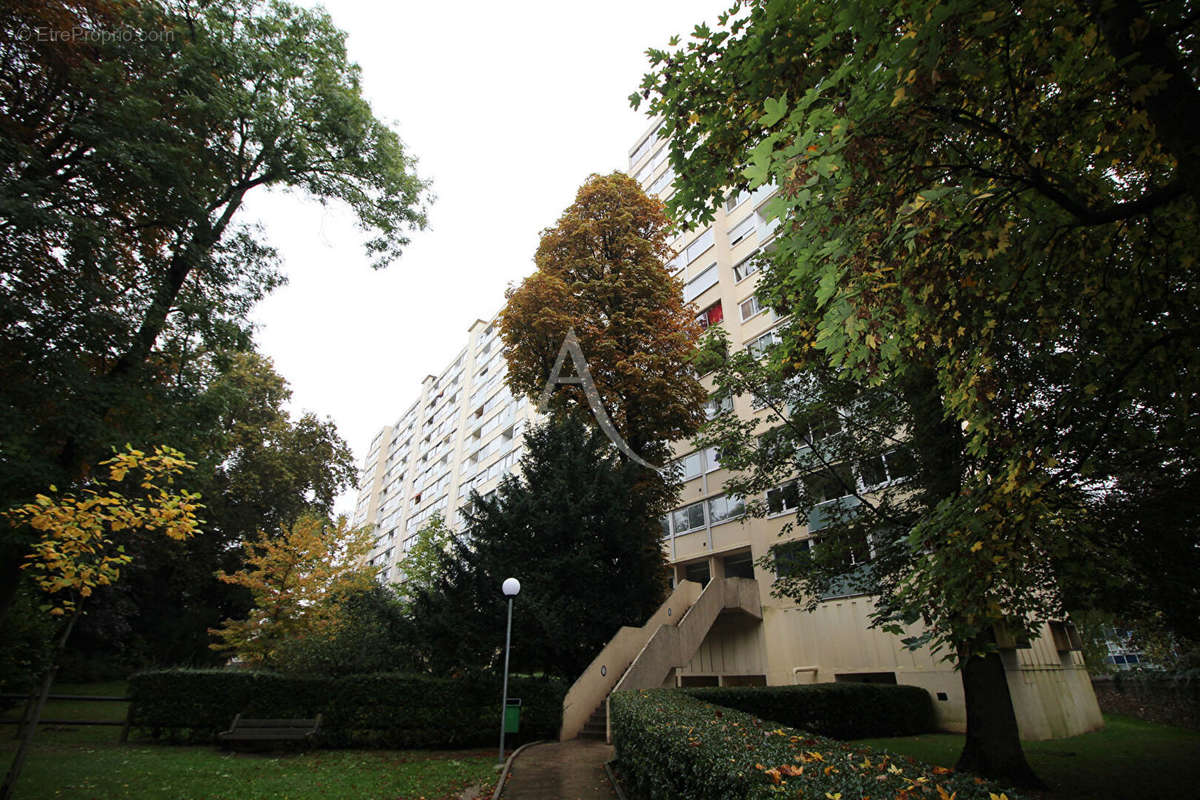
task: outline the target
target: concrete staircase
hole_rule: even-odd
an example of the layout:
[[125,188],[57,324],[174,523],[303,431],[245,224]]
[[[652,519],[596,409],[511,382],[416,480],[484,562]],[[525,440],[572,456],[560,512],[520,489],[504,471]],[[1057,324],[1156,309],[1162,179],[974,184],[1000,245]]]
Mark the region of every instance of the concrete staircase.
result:
[[697,651],[720,613],[738,612],[762,619],[757,582],[749,578],[714,578],[704,587],[693,581],[682,581],[646,624],[638,628],[622,627],[570,689],[563,702],[563,719],[559,740],[564,741],[580,736],[608,738],[607,698],[612,691],[662,687],[675,668],[685,666]]
[[583,728],[577,736],[582,739],[606,740],[608,735],[608,727],[607,702],[600,704],[588,719]]

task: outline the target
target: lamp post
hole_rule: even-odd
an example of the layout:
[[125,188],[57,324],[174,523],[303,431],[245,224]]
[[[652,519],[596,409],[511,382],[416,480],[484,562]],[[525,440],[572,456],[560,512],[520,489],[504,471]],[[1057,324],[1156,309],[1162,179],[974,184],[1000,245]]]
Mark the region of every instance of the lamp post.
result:
[[507,695],[507,684],[509,668],[509,653],[511,638],[512,613],[513,599],[519,592],[521,587],[518,578],[507,578],[502,585],[502,592],[508,599],[508,607],[504,665],[502,699],[500,734],[499,763],[504,764],[504,743],[506,723]]

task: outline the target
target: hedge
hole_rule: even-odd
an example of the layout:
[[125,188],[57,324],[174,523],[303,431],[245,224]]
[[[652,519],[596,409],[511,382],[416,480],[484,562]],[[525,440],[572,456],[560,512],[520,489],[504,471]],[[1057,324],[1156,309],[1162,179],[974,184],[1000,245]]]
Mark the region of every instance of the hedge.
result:
[[752,800],[774,796],[813,798],[886,798],[988,800],[994,795],[1016,800],[1017,795],[975,777],[867,747],[837,741],[789,727],[775,727],[748,713],[707,703],[676,689],[615,692],[610,699],[611,726],[619,774],[633,795],[648,800],[672,800],[683,797],[711,800]]
[[685,690],[689,695],[706,702],[732,708],[779,723],[837,739],[849,739],[915,735],[936,730],[936,715],[931,697],[925,689],[913,686],[854,683],[826,683],[799,686],[698,688]]
[[[216,742],[218,732],[227,729],[235,714],[271,718],[308,718],[323,714],[319,745],[331,747],[382,747],[386,748],[461,747],[490,744],[499,737],[500,678],[491,676],[457,679],[442,679],[391,673],[328,678],[287,676],[254,671],[173,669],[139,673],[130,679],[132,725],[158,738],[164,736],[173,741]],[[521,731],[507,740],[517,742],[557,737],[566,687],[561,681],[510,677],[509,696],[522,698]]]

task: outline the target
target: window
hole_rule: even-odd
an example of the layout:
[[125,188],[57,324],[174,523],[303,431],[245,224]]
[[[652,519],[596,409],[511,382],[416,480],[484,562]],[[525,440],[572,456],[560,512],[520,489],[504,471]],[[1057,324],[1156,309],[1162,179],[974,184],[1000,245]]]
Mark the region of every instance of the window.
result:
[[807,418],[801,421],[801,425],[807,429],[810,443],[816,443],[822,441],[832,435],[841,431],[841,418],[834,409],[823,409],[807,416]]
[[740,303],[739,307],[741,319],[743,322],[758,314],[765,309],[758,297],[755,295]]
[[916,465],[911,453],[905,449],[899,448],[862,461],[859,465],[859,471],[864,487],[877,487],[913,475],[916,470]]
[[647,193],[652,195],[664,192],[671,184],[675,176],[672,168],[668,167],[660,177],[648,188]]
[[782,342],[781,336],[775,329],[760,336],[748,343],[747,348],[750,353],[755,357],[760,357],[767,352],[769,348]]
[[768,490],[767,496],[768,513],[773,515],[796,509],[799,504],[799,490],[797,480],[791,480],[779,487]]
[[707,418],[711,420],[719,414],[731,411],[733,410],[733,402],[732,397],[727,396],[720,399],[711,396],[705,405],[705,413]]
[[709,516],[712,525],[716,525],[743,516],[745,512],[745,505],[743,499],[739,497],[722,495],[708,500]]
[[780,222],[779,218],[768,218],[761,209],[753,215],[757,232],[757,237],[759,242],[764,242],[773,235]]
[[683,298],[684,302],[690,302],[694,300],[706,290],[714,285],[718,282],[718,274],[717,265],[714,263],[684,285],[683,290]]
[[690,264],[711,247],[714,242],[714,235],[712,227],[708,229],[689,244],[686,250],[686,261]]
[[660,126],[643,140],[635,149],[630,157],[630,166],[634,165],[644,157],[659,141],[659,134],[662,128]]
[[705,468],[708,473],[721,467],[719,452],[715,447],[713,448],[708,448],[704,451],[705,455]]
[[682,469],[682,480],[687,481],[697,477],[703,472],[703,451],[697,451],[678,460],[676,463],[680,465]]
[[723,321],[723,307],[721,301],[717,301],[699,314],[696,318],[702,328],[706,329]]
[[671,537],[670,514],[661,518],[662,534],[663,538],[666,539]]
[[704,502],[699,502],[677,510],[672,515],[673,530],[676,535],[705,527]]
[[751,197],[751,192],[745,189],[732,193],[726,198],[725,205],[725,213],[730,213],[740,205]]
[[729,243],[731,247],[739,243],[757,229],[756,214],[751,213],[731,228],[728,231]]
[[834,466],[831,475],[829,470],[823,470],[806,475],[803,479],[806,491],[814,503],[821,503],[846,496],[854,490],[854,483],[851,476],[845,466]]

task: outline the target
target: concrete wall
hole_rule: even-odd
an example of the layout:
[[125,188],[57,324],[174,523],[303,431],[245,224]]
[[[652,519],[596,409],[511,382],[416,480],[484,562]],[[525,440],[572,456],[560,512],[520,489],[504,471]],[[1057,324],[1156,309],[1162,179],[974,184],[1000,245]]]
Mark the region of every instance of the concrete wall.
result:
[[[921,686],[931,693],[941,728],[951,731],[965,731],[965,701],[960,676],[951,663],[926,648],[907,650],[901,639],[921,632],[915,626],[899,637],[870,628],[871,597],[863,595],[827,600],[811,614],[790,601],[770,596],[771,576],[756,568],[762,623],[730,617],[717,622],[686,667],[678,671],[676,683],[693,683],[710,678],[741,680],[746,676],[763,675],[768,686],[832,681],[861,673],[893,673],[898,683]],[[1058,652],[1048,629],[1029,648],[1005,651],[1004,657],[1022,738],[1036,740],[1074,735],[1102,727],[1102,717],[1079,652]],[[688,563],[707,559],[711,575],[723,575],[723,556],[749,548],[756,559],[776,541],[781,519],[727,523],[689,536],[704,555],[676,563],[676,575],[681,578]],[[710,551],[708,541],[729,543],[729,549]]]

